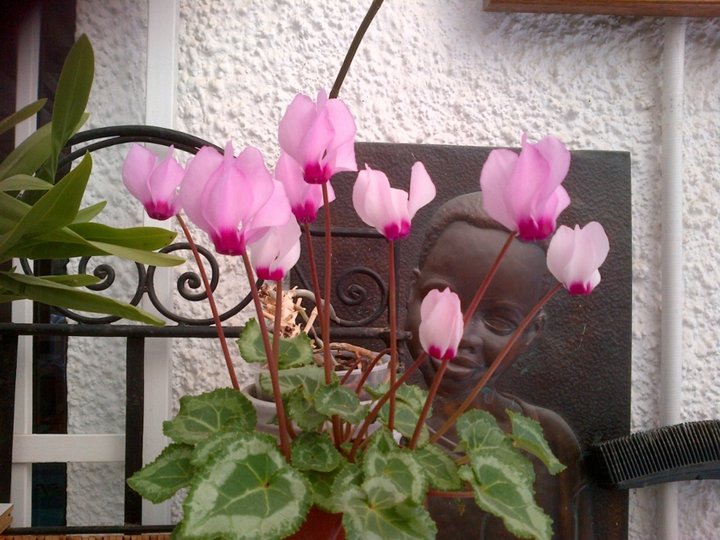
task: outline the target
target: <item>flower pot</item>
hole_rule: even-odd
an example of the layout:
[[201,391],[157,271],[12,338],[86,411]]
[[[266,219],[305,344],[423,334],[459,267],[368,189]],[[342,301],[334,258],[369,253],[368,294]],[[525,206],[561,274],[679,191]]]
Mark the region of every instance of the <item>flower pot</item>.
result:
[[305,521],[299,531],[288,537],[288,540],[345,540],[345,535],[342,525],[342,514],[332,514],[324,511],[313,505],[308,513]]

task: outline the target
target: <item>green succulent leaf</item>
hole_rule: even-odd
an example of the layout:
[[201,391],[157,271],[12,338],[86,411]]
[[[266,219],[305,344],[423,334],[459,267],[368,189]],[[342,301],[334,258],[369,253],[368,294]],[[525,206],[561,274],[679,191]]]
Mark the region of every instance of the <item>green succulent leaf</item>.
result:
[[24,120],[34,115],[43,108],[48,99],[42,98],[22,108],[18,111],[0,121],[0,135],[11,129]]
[[453,460],[446,452],[434,445],[428,445],[414,450],[413,456],[428,477],[430,486],[433,488],[447,491],[458,490],[463,487],[463,483],[458,473],[458,468]]
[[101,201],[97,203],[85,208],[79,210],[77,214],[73,223],[84,223],[89,222],[102,212],[107,205],[107,201]]
[[89,39],[83,34],[71,48],[64,62],[58,81],[54,102],[52,116],[51,147],[49,171],[52,179],[56,170],[58,155],[60,151],[74,132],[76,127],[81,120],[86,107],[94,75],[94,54]]
[[54,186],[47,181],[25,174],[17,174],[0,181],[0,191],[7,192],[29,190],[47,191]]
[[23,216],[12,230],[0,237],[0,259],[15,245],[24,238],[35,236],[48,231],[64,227],[73,221],[79,208],[92,168],[92,159],[87,153],[78,166],[70,171],[67,175],[41,197]]
[[521,538],[533,538],[537,540],[549,540],[552,536],[552,521],[535,502],[533,489],[534,475],[533,467],[527,458],[512,448],[488,449],[472,454],[468,466],[461,467],[459,473],[461,478],[471,484],[476,502],[480,508],[502,519],[508,531]]
[[[374,496],[378,495],[393,505],[406,500],[419,504],[423,502],[427,491],[428,479],[425,473],[411,451],[407,450],[398,450],[388,453],[373,450],[366,453],[363,458],[362,467],[365,479],[363,487],[370,501],[374,504],[381,504],[379,500],[375,500]],[[393,483],[392,494],[388,494],[387,481]]]
[[550,473],[554,475],[562,471],[566,468],[555,456],[549,446],[545,438],[541,425],[536,421],[521,414],[508,410],[507,413],[510,418],[512,426],[512,432],[510,436],[516,446],[535,456],[544,463]]
[[17,174],[34,174],[38,169],[50,156],[51,148],[50,144],[51,122],[43,126],[34,132],[12,151],[0,164],[0,178],[4,179]]
[[456,429],[463,447],[468,453],[499,448],[508,448],[512,445],[512,441],[504,431],[499,427],[495,418],[489,412],[476,409],[467,412],[459,418],[456,425]]
[[303,471],[309,470],[323,472],[329,472],[335,470],[343,460],[342,456],[334,446],[329,436],[323,433],[307,432],[301,434],[292,442],[291,451],[291,458],[293,466],[297,469]]
[[304,430],[314,430],[320,427],[329,417],[320,413],[315,409],[314,402],[314,398],[310,395],[302,388],[298,388],[285,395],[286,410],[288,415],[297,426]]
[[183,539],[198,539],[221,538],[232,540],[281,539],[295,532],[302,523],[312,502],[311,488],[304,476],[288,465],[278,450],[274,438],[257,434],[238,434],[235,440],[227,442],[224,450],[213,454],[209,463],[195,475],[183,506],[185,517],[178,533]]
[[133,306],[115,300],[111,298],[75,288],[80,285],[82,281],[66,282],[61,279],[44,279],[40,277],[30,276],[8,271],[9,272],[0,272],[0,289],[18,298],[24,298],[50,305],[84,311],[114,315],[124,318],[158,326],[162,326],[165,322]]
[[[301,334],[293,338],[280,338],[278,366],[281,370],[309,365],[313,363],[311,340],[307,335]],[[249,320],[243,328],[237,342],[241,354],[244,360],[251,363],[263,363],[267,361],[260,328],[255,318]]]
[[241,392],[227,388],[221,388],[196,396],[183,396],[180,400],[180,410],[174,419],[163,423],[163,433],[175,442],[180,443],[195,444],[216,433],[225,431],[252,432],[255,428],[257,419],[255,410],[250,402]]
[[183,444],[169,444],[156,459],[131,476],[127,481],[129,486],[143,497],[157,504],[172,497],[178,490],[189,485],[193,475],[193,468],[191,464],[192,446]]
[[347,490],[338,496],[337,506],[343,511],[343,526],[345,530],[347,540],[379,540],[384,539],[403,540],[434,539],[437,531],[435,524],[427,511],[420,505],[405,503],[389,507],[378,508],[372,504],[361,489],[355,487]]
[[[307,393],[313,395],[324,385],[324,370],[319,366],[311,365],[302,367],[283,370],[279,371],[279,381],[281,394],[285,395],[294,390],[302,387]],[[262,372],[259,376],[259,382],[262,392],[270,396],[272,395],[272,387],[270,377],[267,372]],[[332,381],[338,381],[337,377],[333,372]]]
[[345,420],[353,424],[359,423],[367,414],[369,406],[361,404],[359,397],[351,390],[339,384],[339,382],[335,382],[329,385],[325,385],[320,387],[315,394],[315,407],[321,413],[329,416],[336,415]]

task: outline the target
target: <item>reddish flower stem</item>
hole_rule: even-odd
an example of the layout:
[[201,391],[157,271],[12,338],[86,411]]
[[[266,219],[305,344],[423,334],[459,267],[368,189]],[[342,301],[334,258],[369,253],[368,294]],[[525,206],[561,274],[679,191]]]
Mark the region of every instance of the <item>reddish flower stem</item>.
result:
[[515,331],[508,342],[495,359],[490,367],[483,375],[474,388],[463,402],[431,437],[429,442],[434,443],[452,427],[460,416],[469,408],[475,398],[484,387],[506,358],[512,348],[517,342],[537,314],[542,308],[562,286],[559,282],[554,287],[549,290],[530,311]]
[[[396,300],[395,256],[394,249],[394,241],[390,240],[388,243],[388,255],[389,309],[390,343],[391,355],[389,368],[390,370],[390,388],[394,385],[396,379],[398,350],[397,352],[397,338],[396,333],[397,329]],[[394,430],[394,426],[396,405],[396,396],[394,391],[390,397],[389,413],[388,418],[388,427],[391,432]]]
[[355,390],[356,394],[360,394],[364,385],[372,371],[372,370],[379,362],[383,356],[390,350],[386,348],[379,352],[368,366],[362,375],[357,384]]
[[[330,347],[330,310],[331,287],[332,255],[331,216],[329,204],[329,197],[327,183],[322,183],[324,219],[324,234],[325,245],[324,260],[324,287],[323,308],[321,315],[321,329],[323,345],[323,362],[326,384],[330,384],[333,370],[333,364]],[[332,415],[333,437],[336,446],[340,445],[342,441],[342,432],[340,418],[336,415]]]
[[279,384],[278,361],[277,357],[274,355],[272,346],[269,340],[268,332],[257,287],[254,280],[253,270],[248,255],[244,252],[242,257],[253,299],[268,364],[279,427],[280,445],[285,458],[289,461],[290,455],[289,434],[286,417]]
[[357,452],[371,423],[376,419],[381,409],[384,405],[397,390],[410,376],[427,358],[425,351],[421,351],[414,363],[409,367],[403,373],[390,388],[377,402],[365,419],[363,423],[355,436],[349,456],[350,461],[354,461]]
[[303,230],[306,242],[309,264],[312,283],[313,293],[315,297],[315,303],[319,318],[322,324],[322,297],[316,264],[312,239],[308,223],[303,223]]
[[414,449],[416,446],[431,405],[438,390],[441,381],[447,368],[449,360],[441,362],[440,367],[436,373],[431,384],[428,395],[418,420],[409,445],[409,449]]
[[196,245],[188,228],[184,220],[179,213],[176,217],[193,254],[195,260],[198,267],[211,311],[216,331],[225,360],[226,365],[232,385],[235,390],[239,390],[239,385],[232,361],[217,307],[209,280]]
[[497,272],[502,261],[512,242],[516,236],[516,232],[510,232],[510,233],[505,243],[498,254],[493,264],[483,279],[474,296],[463,318],[464,326],[466,326],[472,317],[495,275]]

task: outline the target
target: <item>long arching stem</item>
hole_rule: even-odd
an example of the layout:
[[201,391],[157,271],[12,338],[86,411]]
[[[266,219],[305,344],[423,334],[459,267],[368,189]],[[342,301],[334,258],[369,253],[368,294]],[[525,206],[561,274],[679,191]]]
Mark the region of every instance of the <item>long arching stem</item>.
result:
[[[390,370],[390,386],[392,387],[396,380],[397,365],[398,361],[397,338],[396,290],[395,265],[394,241],[389,240],[388,245],[388,267],[389,311],[390,343],[391,355],[389,368]],[[389,413],[388,418],[388,429],[392,432],[394,427],[396,404],[396,395],[394,391],[390,397]]]
[[222,325],[216,303],[214,298],[209,280],[196,245],[186,224],[179,213],[176,217],[193,254],[198,267],[211,311],[220,344],[233,388],[239,391],[239,384],[237,379]]
[[517,342],[538,313],[542,308],[562,286],[559,282],[554,287],[550,289],[530,311],[515,331],[512,336],[490,366],[464,401],[431,437],[429,442],[434,443],[452,427],[460,416],[469,408],[475,398],[484,387],[504,361],[513,347]]

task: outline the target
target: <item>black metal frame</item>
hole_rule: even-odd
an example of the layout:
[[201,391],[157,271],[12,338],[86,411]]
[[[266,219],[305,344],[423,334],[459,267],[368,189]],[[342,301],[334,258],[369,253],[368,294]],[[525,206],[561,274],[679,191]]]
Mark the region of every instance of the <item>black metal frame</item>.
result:
[[[155,293],[154,268],[137,264],[138,284],[130,303],[137,306],[146,295],[155,308],[175,324],[163,327],[117,324],[119,317],[93,317],[76,313],[70,310],[53,308],[79,324],[62,325],[45,323],[31,324],[0,323],[0,500],[9,500],[10,494],[15,389],[18,337],[31,335],[58,336],[126,337],[126,454],[125,476],[129,476],[142,467],[144,346],[146,338],[182,337],[215,338],[216,334],[210,318],[194,319],[182,316],[162,304]],[[170,146],[195,155],[202,146],[211,146],[222,152],[220,147],[192,135],[169,129],[145,126],[118,126],[90,130],[75,135],[68,144],[68,151],[59,162],[59,169],[88,152],[133,142],[144,142]],[[368,292],[348,279],[359,274],[371,279],[379,290],[379,303],[371,313],[355,320],[335,317],[332,331],[334,339],[381,339],[387,343],[389,332],[385,325],[379,325],[387,311],[387,286],[381,276],[369,268],[357,266],[345,270],[337,280],[336,296],[341,302],[351,306],[360,304],[369,297]],[[134,531],[151,531],[141,526],[141,498],[127,487],[125,497],[125,527],[101,528],[110,531],[123,531],[129,527]],[[176,288],[182,299],[193,302],[206,299],[199,276],[194,272],[185,272],[178,277]],[[102,281],[90,288],[103,291],[111,286],[116,276],[116,270],[109,264],[99,264],[92,272]],[[378,233],[368,229],[348,228],[333,228],[332,235],[339,238],[384,238]],[[200,252],[211,268],[211,286],[215,289],[219,283],[220,271],[218,263],[210,250],[200,247]],[[252,301],[249,295],[221,315],[221,320],[226,321],[244,309]],[[188,249],[188,244],[180,242],[161,250],[167,253]],[[241,327],[230,326],[225,328],[227,337],[238,337]],[[88,271],[90,257],[80,259],[78,269],[82,274]],[[25,528],[16,532],[40,534],[48,528]],[[295,276],[300,283],[308,283],[302,272],[297,268]],[[22,266],[25,272],[32,272],[30,265],[24,260]],[[312,229],[313,236],[325,235],[322,230]],[[52,528],[52,531],[68,532],[71,528]],[[80,528],[85,532],[101,530],[94,528]],[[152,531],[167,529],[154,527]]]

